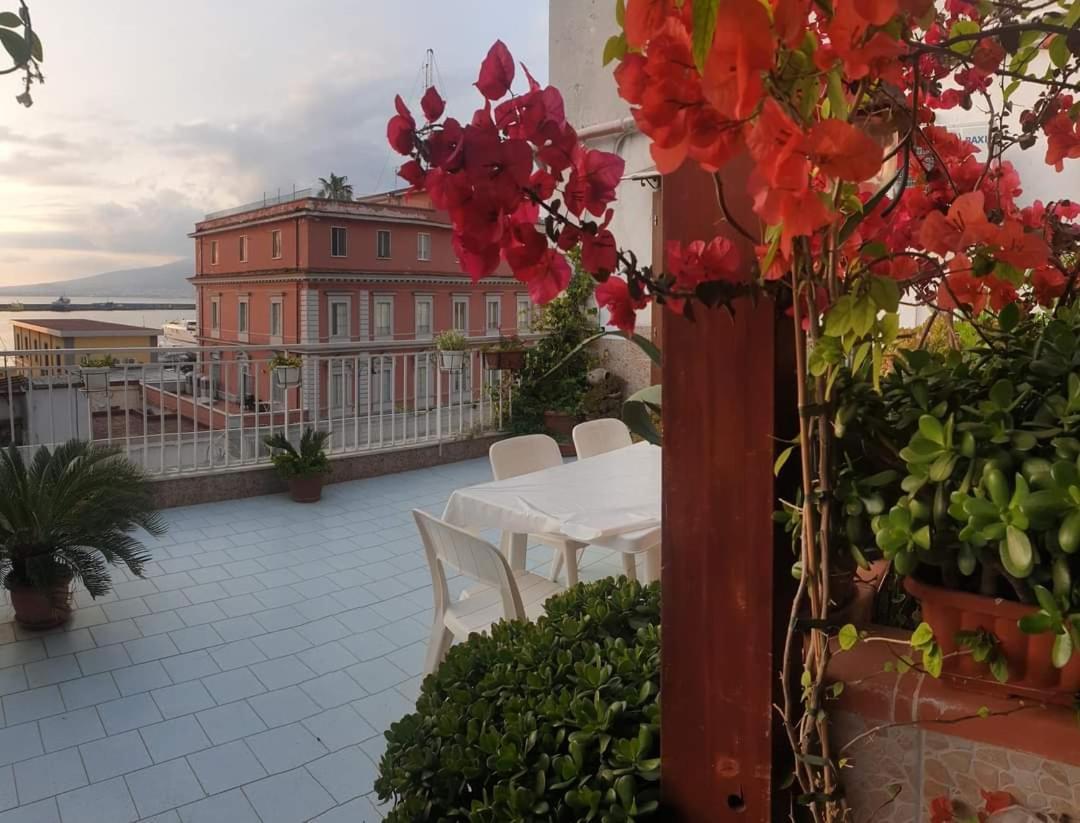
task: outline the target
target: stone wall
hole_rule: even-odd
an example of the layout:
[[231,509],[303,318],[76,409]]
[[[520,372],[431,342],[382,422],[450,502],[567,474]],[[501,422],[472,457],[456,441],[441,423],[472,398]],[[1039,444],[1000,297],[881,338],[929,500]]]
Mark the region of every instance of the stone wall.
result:
[[632,343],[624,339],[615,337],[605,337],[592,344],[593,351],[600,359],[601,366],[625,381],[625,392],[627,396],[652,384],[651,375],[651,361],[643,351]]

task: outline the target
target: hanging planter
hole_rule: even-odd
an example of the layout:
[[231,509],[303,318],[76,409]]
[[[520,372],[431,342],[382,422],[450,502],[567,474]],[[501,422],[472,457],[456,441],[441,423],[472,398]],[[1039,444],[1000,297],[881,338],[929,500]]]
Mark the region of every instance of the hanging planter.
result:
[[109,376],[116,363],[115,359],[109,355],[83,359],[79,368],[85,392],[103,392],[109,390]]
[[485,366],[490,369],[508,371],[519,371],[524,368],[526,351],[524,344],[516,337],[512,337],[501,340],[484,351]]
[[466,356],[466,338],[457,330],[448,330],[441,333],[436,337],[435,342],[439,356],[439,366],[442,371],[454,372],[461,371],[464,367]]
[[297,386],[301,380],[301,370],[302,362],[299,357],[279,354],[270,360],[270,365],[276,382],[279,386],[290,388]]

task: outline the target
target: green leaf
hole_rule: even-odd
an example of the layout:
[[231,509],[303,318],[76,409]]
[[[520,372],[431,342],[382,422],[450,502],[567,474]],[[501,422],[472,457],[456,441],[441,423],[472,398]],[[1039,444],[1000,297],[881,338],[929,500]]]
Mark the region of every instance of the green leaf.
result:
[[1031,634],[1041,634],[1050,631],[1053,626],[1053,622],[1049,616],[1043,612],[1036,612],[1023,616],[1018,622],[1018,626],[1024,633]]
[[1000,653],[990,659],[989,666],[991,673],[999,683],[1004,683],[1008,681],[1009,677],[1009,671],[1006,659]]
[[[968,35],[977,34],[981,29],[981,24],[976,21],[964,19],[954,23],[948,33],[948,38],[950,39],[963,35]],[[969,40],[965,41],[961,41],[950,46],[951,50],[959,54],[969,54],[975,46],[975,41]]]
[[625,33],[622,33],[610,36],[604,46],[602,58],[602,65],[606,66],[614,60],[620,60],[626,55],[628,47]]
[[1025,532],[1012,525],[1007,525],[1005,538],[1000,545],[1000,558],[1006,570],[1015,577],[1024,578],[1031,574],[1034,564],[1034,553],[1030,542]]
[[918,649],[933,641],[934,636],[932,627],[927,622],[921,622],[912,634],[910,641],[912,647]]
[[839,68],[835,68],[829,72],[827,79],[827,98],[830,105],[831,115],[837,119],[846,120],[848,116],[848,106],[844,92],[842,77]]
[[878,308],[890,314],[896,313],[899,307],[900,295],[898,284],[892,278],[871,277],[869,292]]
[[1020,319],[1020,312],[1017,303],[1010,303],[999,312],[998,321],[1001,330],[1007,332],[1012,331],[1017,325]]
[[625,27],[625,0],[616,0],[616,6],[615,15],[617,24],[621,27]]
[[855,646],[859,638],[857,628],[852,624],[846,624],[840,630],[838,634],[838,641],[841,649],[845,651],[849,650]]
[[1011,404],[1014,396],[1014,389],[1012,383],[1006,379],[1002,379],[995,382],[990,389],[989,394],[990,401],[1001,410],[1007,410]]
[[0,28],[0,42],[11,57],[14,62],[17,66],[23,66],[30,60],[30,50],[27,45],[26,40],[19,34],[7,28]]
[[1052,593],[1042,585],[1035,585],[1033,588],[1036,598],[1040,606],[1047,615],[1056,623],[1061,623],[1061,613],[1057,603]]
[[0,15],[0,26],[11,28],[21,27],[23,23],[20,17],[16,14],[12,12],[2,12]]
[[925,439],[939,445],[944,445],[945,441],[944,429],[941,423],[937,418],[930,415],[922,415],[918,420],[919,432]]
[[662,436],[653,423],[652,415],[661,409],[661,394],[662,390],[660,385],[653,385],[640,390],[631,395],[624,403],[622,409],[622,418],[631,431],[651,443],[658,445],[662,445]]
[[693,17],[692,50],[695,63],[699,71],[704,72],[706,61],[711,50],[716,28],[719,0],[695,0],[692,11]]
[[877,308],[873,300],[864,297],[858,299],[853,305],[851,313],[851,326],[856,335],[863,336],[867,334],[873,327],[876,318]]
[[837,300],[827,311],[825,317],[825,334],[830,337],[839,338],[846,334],[852,327],[852,299],[850,295],[845,295]]
[[1056,636],[1052,647],[1051,658],[1053,665],[1059,669],[1063,668],[1070,662],[1073,652],[1072,635],[1067,631],[1064,633]]
[[776,459],[773,466],[774,476],[778,476],[784,466],[794,450],[795,446],[789,446],[780,453]]
[[1067,42],[1066,37],[1059,34],[1053,37],[1048,49],[1049,56],[1052,63],[1058,68],[1064,68],[1068,63],[1071,57]]
[[944,659],[940,646],[936,643],[932,643],[930,647],[923,652],[923,666],[930,675],[935,678],[939,678],[942,672]]

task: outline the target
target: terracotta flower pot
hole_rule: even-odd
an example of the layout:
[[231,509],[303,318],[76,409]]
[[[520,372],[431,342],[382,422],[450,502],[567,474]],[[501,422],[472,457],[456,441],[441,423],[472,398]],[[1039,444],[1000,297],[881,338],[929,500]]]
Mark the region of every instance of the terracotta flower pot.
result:
[[518,349],[516,350],[500,350],[488,351],[484,353],[485,361],[485,365],[490,369],[512,371],[518,371],[524,368],[525,358],[525,349]]
[[[1052,633],[1030,635],[1021,631],[1017,623],[1021,617],[1039,611],[1035,607],[997,598],[946,589],[920,582],[909,576],[904,579],[905,590],[920,601],[923,619],[933,628],[937,642],[946,656],[942,673],[983,690],[1035,695],[1056,702],[1072,702],[1073,695],[1080,689],[1080,655],[1075,655],[1063,669],[1056,669],[1051,662]],[[991,632],[998,638],[1009,667],[1010,681],[1000,685],[990,674],[987,664],[977,662],[968,654],[947,656],[960,649],[954,637],[958,631],[980,629]]]
[[70,579],[47,588],[17,587],[10,589],[10,596],[16,622],[25,628],[40,630],[54,628],[64,623],[70,618],[72,611],[72,590]]
[[304,503],[311,503],[318,502],[321,498],[321,492],[323,485],[323,478],[321,474],[289,477],[288,482],[290,496],[295,502]]

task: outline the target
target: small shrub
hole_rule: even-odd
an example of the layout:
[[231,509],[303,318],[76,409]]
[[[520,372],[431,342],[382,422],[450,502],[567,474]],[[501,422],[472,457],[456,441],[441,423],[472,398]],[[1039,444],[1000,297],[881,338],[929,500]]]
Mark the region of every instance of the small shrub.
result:
[[659,587],[621,578],[581,585],[548,600],[547,615],[536,622],[501,622],[487,635],[477,635],[452,648],[437,672],[424,680],[416,710],[391,726],[375,787],[381,800],[395,800],[388,823],[423,821],[468,821],[474,823],[519,820],[554,821],[631,821],[649,818],[657,812],[659,793]]
[[330,436],[330,432],[314,430],[311,426],[303,431],[298,449],[280,432],[264,436],[263,441],[266,446],[275,451],[270,460],[284,478],[307,476],[330,473],[331,467],[324,447]]
[[436,348],[440,351],[462,351],[466,349],[467,345],[467,339],[459,330],[449,329],[438,334],[435,338],[435,342]]

